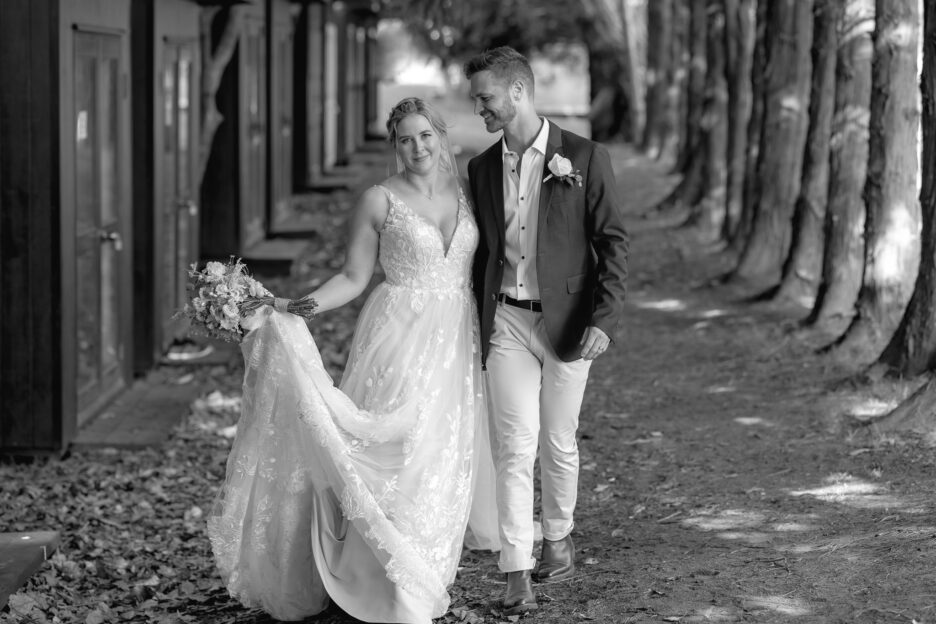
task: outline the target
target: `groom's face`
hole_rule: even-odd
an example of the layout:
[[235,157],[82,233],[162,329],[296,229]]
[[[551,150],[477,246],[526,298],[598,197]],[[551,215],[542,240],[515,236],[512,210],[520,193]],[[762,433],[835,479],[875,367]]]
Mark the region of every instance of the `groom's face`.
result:
[[472,75],[470,82],[470,96],[474,102],[474,109],[484,120],[487,131],[493,133],[503,129],[507,124],[515,118],[517,112],[516,105],[511,96],[509,85],[498,79],[491,71],[482,71]]

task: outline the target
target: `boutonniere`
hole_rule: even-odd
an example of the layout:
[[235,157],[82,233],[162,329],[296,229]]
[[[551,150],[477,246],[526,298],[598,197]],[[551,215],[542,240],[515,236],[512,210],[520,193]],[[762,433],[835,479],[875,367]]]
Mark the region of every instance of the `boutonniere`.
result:
[[582,185],[582,177],[579,170],[574,170],[570,160],[556,153],[549,162],[547,166],[551,173],[543,179],[543,184],[554,177],[562,181],[571,186],[576,183],[580,188]]

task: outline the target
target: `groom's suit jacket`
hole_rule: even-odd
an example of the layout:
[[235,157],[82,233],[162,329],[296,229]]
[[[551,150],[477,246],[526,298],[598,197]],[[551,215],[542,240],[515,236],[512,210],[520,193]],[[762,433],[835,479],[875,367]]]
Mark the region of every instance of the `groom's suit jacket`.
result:
[[[599,144],[562,129],[551,122],[542,179],[549,175],[548,164],[556,152],[569,160],[582,177],[582,186],[572,185],[554,177],[543,183],[540,196],[536,250],[536,268],[545,325],[549,340],[560,360],[571,361],[580,357],[580,341],[588,325],[597,326],[613,340],[619,333],[626,290],[628,245],[629,239],[622,220],[622,207],[607,150]],[[469,182],[475,214],[481,234],[473,265],[472,279],[480,315],[482,362],[486,362],[505,265],[505,224],[502,147],[500,140],[468,164]]]

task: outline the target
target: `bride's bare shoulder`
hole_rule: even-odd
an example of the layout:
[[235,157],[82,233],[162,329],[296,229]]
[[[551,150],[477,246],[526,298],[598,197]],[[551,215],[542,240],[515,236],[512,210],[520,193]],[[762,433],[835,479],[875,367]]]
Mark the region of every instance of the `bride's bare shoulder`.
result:
[[376,185],[369,188],[362,193],[359,199],[356,211],[359,219],[363,219],[370,223],[376,230],[380,230],[385,222],[389,211],[390,201],[384,186],[382,185]]

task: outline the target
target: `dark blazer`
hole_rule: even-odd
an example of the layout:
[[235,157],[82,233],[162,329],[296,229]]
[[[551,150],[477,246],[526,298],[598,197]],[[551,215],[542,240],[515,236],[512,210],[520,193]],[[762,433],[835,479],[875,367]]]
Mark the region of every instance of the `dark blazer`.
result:
[[[552,178],[542,185],[539,204],[536,267],[545,324],[550,343],[561,360],[570,361],[580,358],[580,341],[587,327],[592,325],[602,329],[613,341],[619,333],[626,290],[627,262],[629,238],[623,224],[621,204],[608,152],[599,144],[562,129],[551,122],[542,178],[550,174],[546,166],[556,152],[569,159],[582,176],[582,186],[566,184],[563,180]],[[502,147],[500,140],[468,163],[469,183],[476,218],[481,234],[473,265],[472,279],[480,315],[482,362],[486,362],[505,262],[505,226]]]

